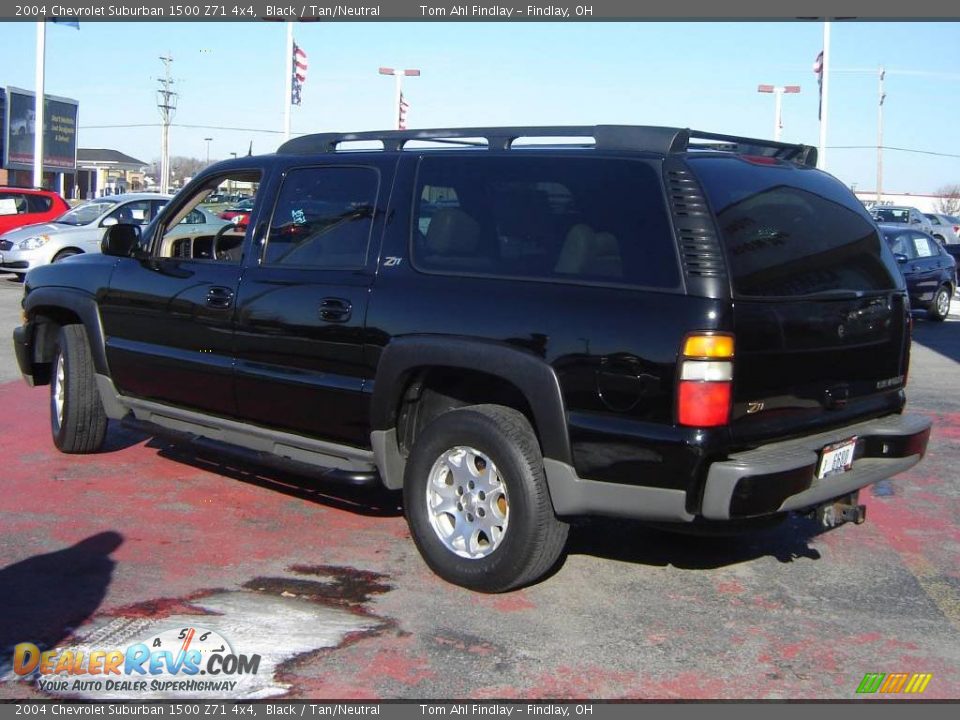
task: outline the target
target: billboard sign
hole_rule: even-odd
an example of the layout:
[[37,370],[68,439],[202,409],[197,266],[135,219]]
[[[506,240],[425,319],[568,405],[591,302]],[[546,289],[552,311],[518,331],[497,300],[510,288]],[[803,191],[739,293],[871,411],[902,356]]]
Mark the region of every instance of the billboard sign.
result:
[[[45,95],[43,153],[43,169],[48,172],[71,171],[76,168],[78,102],[71,99]],[[37,131],[35,93],[9,86],[6,90],[5,125],[3,148],[3,166],[8,169],[32,169],[34,158],[34,138]]]

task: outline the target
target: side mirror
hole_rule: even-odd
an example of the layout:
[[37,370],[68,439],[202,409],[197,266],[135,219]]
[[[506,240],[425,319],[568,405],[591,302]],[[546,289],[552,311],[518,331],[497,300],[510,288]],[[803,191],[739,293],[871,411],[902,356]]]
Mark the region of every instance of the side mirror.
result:
[[907,263],[908,259],[909,258],[905,255],[900,253],[895,253],[894,256],[897,262],[901,264]]
[[104,227],[116,226],[119,222],[117,218],[113,217],[107,217],[102,221],[101,226]]
[[105,255],[120,257],[133,257],[140,241],[141,233],[141,226],[126,224],[114,224],[108,227],[101,242],[101,252]]

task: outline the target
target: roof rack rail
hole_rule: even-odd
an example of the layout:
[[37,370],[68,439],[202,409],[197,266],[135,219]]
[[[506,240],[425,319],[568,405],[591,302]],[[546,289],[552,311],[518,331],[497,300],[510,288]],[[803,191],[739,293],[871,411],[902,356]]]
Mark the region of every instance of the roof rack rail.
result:
[[[307,154],[336,152],[339,145],[349,142],[380,141],[385,151],[400,151],[408,143],[415,141],[433,142],[470,147],[482,146],[475,141],[479,138],[485,139],[487,149],[509,150],[518,138],[582,137],[593,139],[597,149],[627,150],[669,154],[683,153],[691,149],[723,149],[743,154],[762,155],[809,165],[816,164],[816,149],[812,147],[669,127],[621,125],[582,126],[484,127],[312,134],[288,140],[278,148],[278,153]],[[691,139],[716,141],[709,145],[691,145]]]

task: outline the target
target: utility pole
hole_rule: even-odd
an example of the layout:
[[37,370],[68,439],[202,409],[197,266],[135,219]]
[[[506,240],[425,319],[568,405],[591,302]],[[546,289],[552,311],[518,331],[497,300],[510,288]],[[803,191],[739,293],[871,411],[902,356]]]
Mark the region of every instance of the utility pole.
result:
[[169,53],[165,56],[160,56],[160,60],[164,63],[165,71],[164,77],[159,79],[160,88],[157,92],[157,106],[162,119],[160,192],[166,195],[169,191],[169,127],[176,111],[177,101],[177,94],[171,90],[174,82],[171,76],[170,67],[173,60]]
[[211,137],[207,137],[203,139],[206,143],[206,164],[209,165],[210,163],[210,142],[214,139]]
[[876,198],[877,204],[880,204],[882,193],[882,160],[883,138],[883,106],[886,95],[884,90],[885,68],[881,66],[879,69],[878,112],[878,129],[877,152],[877,177]]
[[774,141],[780,141],[783,126],[782,115],[782,98],[785,93],[790,94],[800,93],[801,87],[797,85],[783,86],[777,86],[762,84],[758,86],[758,92],[763,93],[773,93],[775,97]]
[[401,109],[402,87],[402,78],[406,76],[416,77],[421,75],[420,69],[409,69],[403,70],[385,67],[379,67],[379,74],[384,75],[392,75],[396,77],[395,89],[394,112],[394,120],[393,127],[397,130],[401,130]]

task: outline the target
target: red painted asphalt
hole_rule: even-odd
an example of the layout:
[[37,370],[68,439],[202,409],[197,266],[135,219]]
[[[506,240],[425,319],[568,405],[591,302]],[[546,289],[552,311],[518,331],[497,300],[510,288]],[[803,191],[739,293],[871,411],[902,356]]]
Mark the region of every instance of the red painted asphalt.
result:
[[[61,456],[50,443],[46,388],[31,389],[18,382],[0,385],[0,455],[3,459],[0,499],[0,595],[14,597],[13,610],[0,613],[0,643],[45,641],[67,647],[110,619],[202,614],[201,601],[223,591],[251,598],[288,598],[357,617],[358,627],[328,646],[282,658],[275,679],[294,698],[763,698],[851,698],[865,672],[934,673],[925,698],[960,698],[960,495],[954,470],[960,454],[960,414],[939,414],[929,456],[912,472],[866,495],[868,522],[821,534],[802,520],[743,539],[704,540],[668,535],[625,522],[594,520],[575,526],[568,558],[555,574],[536,586],[502,596],[483,596],[446,585],[432,575],[416,554],[394,495],[328,487],[315,479],[249,464],[229,454],[149,437],[111,423],[108,452],[93,456]],[[40,696],[35,688],[8,680],[0,683],[0,698]],[[286,638],[278,634],[271,645],[282,648]]]

